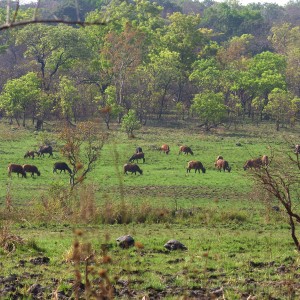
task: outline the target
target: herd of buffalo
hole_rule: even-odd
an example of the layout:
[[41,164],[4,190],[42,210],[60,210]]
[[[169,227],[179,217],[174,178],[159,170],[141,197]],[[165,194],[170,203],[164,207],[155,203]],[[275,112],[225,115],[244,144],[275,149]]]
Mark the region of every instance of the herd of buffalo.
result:
[[[124,174],[127,174],[129,172],[136,174],[136,173],[143,174],[142,170],[134,161],[138,162],[141,158],[145,163],[145,156],[143,151],[141,147],[137,147],[135,152],[129,159],[129,163],[126,163],[123,167]],[[41,173],[35,165],[26,164],[22,165],[18,164],[12,164],[12,163],[8,165],[8,176],[11,177],[11,173],[17,173],[18,178],[20,174],[26,179],[26,173],[30,173],[33,178],[35,174],[40,177]],[[264,156],[254,159],[247,160],[243,167],[244,170],[251,169],[258,169],[264,166],[269,166],[269,159],[267,155],[262,155]],[[38,151],[27,151],[24,156],[24,158],[30,158],[34,159],[35,155],[42,158],[45,154],[49,154],[49,157],[53,157],[53,151],[52,146],[48,145],[46,146],[41,146]],[[192,160],[188,162],[186,171],[189,172],[194,169],[196,174],[197,170],[200,174],[200,169],[204,174],[206,171],[206,169],[200,161]],[[221,170],[230,172],[231,168],[228,162],[221,156],[217,156],[215,163],[215,166],[220,172]],[[61,173],[63,171],[72,174],[72,171],[69,167],[65,162],[55,162],[53,168],[53,173],[57,173],[57,169]],[[183,153],[187,155],[189,154],[193,155],[194,154],[190,147],[186,146],[180,146],[178,155],[179,154]],[[167,144],[163,144],[158,150],[165,153],[165,154],[169,154],[170,148]],[[300,144],[295,146],[295,153],[298,154],[300,153]]]
[[[25,178],[27,177],[26,173],[31,173],[31,176],[34,177],[34,175],[40,176],[41,174],[37,167],[34,165],[29,164],[25,164],[23,165],[10,163],[8,166],[8,176],[11,177],[11,173],[17,173],[18,177],[21,175]],[[41,146],[38,151],[27,151],[24,156],[24,158],[30,158],[34,159],[35,155],[39,157],[44,157],[45,154],[49,154],[49,157],[53,157],[53,151],[52,146],[48,145],[46,146]],[[64,162],[55,162],[53,168],[53,172],[57,174],[57,170],[59,170],[61,174],[62,171],[72,173],[72,172],[68,165]]]
[[[143,172],[137,164],[131,162],[137,161],[141,158],[145,163],[145,156],[143,152],[141,147],[137,147],[135,152],[130,158],[128,163],[124,165],[124,173],[130,172],[136,174],[138,171],[142,176]],[[269,162],[269,159],[267,155],[263,155],[262,157],[254,159],[247,160],[244,166],[244,170],[251,169],[258,169],[264,166],[268,166]],[[196,174],[197,170],[200,174],[200,169],[204,173],[206,172],[206,168],[203,166],[202,162],[194,160],[189,161],[186,169],[188,174],[193,168]],[[223,170],[225,173],[226,169],[230,173],[231,169],[227,160],[224,160],[223,156],[218,156],[215,162],[215,166],[219,171]],[[178,155],[179,154],[183,153],[187,155],[189,154],[193,155],[194,154],[191,148],[187,146],[180,146]],[[158,150],[167,154],[170,152],[170,148],[167,144],[163,144]],[[298,148],[300,153],[300,144]]]

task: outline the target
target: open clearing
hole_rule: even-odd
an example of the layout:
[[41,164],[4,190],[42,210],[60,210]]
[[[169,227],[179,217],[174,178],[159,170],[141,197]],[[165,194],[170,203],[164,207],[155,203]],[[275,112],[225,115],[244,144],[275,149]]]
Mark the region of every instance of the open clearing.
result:
[[[137,138],[129,139],[119,130],[111,130],[109,142],[103,148],[99,162],[82,186],[72,196],[68,192],[68,174],[52,174],[53,162],[65,160],[59,152],[60,143],[53,130],[37,133],[29,129],[14,128],[1,123],[0,172],[1,242],[6,241],[8,246],[0,248],[1,271],[0,282],[0,299],[50,299],[91,298],[108,299],[110,286],[116,299],[140,299],[147,295],[151,299],[294,299],[300,298],[299,287],[299,255],[292,241],[286,216],[277,202],[270,198],[254,183],[251,171],[243,171],[245,160],[266,154],[279,156],[292,151],[291,143],[300,138],[297,129],[276,132],[267,124],[256,127],[243,127],[236,130],[220,130],[205,134],[196,128],[175,128],[146,127],[135,133]],[[23,179],[14,174],[11,180],[7,176],[7,166],[10,162],[23,164],[28,162],[36,164],[41,172],[41,177]],[[142,146],[146,159],[145,163],[139,162],[143,175],[124,175],[122,168],[138,146]],[[33,160],[23,158],[26,151],[36,149],[44,140],[50,140],[55,151],[54,158],[37,158]],[[186,166],[189,159],[201,160],[207,170],[205,174],[186,173]],[[116,238],[128,234],[133,235],[137,246],[123,250],[116,245]],[[221,155],[232,165],[231,173],[218,172],[213,166],[217,155]],[[187,251],[169,251],[163,247],[169,239],[177,239],[187,247]],[[195,153],[193,157],[177,153],[180,145],[189,145]],[[164,143],[169,144],[171,151],[168,156],[155,150]]]

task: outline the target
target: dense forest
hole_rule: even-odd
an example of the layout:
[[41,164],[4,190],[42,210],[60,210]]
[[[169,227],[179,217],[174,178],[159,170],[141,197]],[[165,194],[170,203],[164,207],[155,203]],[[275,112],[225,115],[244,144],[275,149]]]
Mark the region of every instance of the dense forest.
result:
[[[59,0],[55,1],[42,1],[37,11],[35,4],[21,5],[14,17],[19,21],[29,19],[35,10],[39,19],[82,20],[86,22],[102,22],[102,25],[85,26],[41,23],[11,28],[0,32],[1,69],[0,84],[0,114],[25,127],[29,119],[34,122],[60,118],[73,122],[102,116],[108,129],[112,120],[120,122],[125,115],[132,114],[144,125],[149,119],[164,120],[171,115],[179,119],[196,119],[206,131],[223,123],[229,125],[244,121],[257,123],[266,120],[272,120],[278,131],[281,126],[294,126],[299,119],[300,99],[300,2],[292,1],[284,6],[265,3],[242,5],[237,1],[218,2],[210,0],[201,1],[183,0],[160,0],[156,1],[138,0],[121,1],[117,0]],[[0,1],[1,24],[7,22],[6,1]]]

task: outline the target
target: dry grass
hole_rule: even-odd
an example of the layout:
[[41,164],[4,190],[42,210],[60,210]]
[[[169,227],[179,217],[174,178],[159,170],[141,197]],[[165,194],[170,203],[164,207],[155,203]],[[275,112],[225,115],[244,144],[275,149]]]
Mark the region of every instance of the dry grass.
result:
[[25,243],[23,238],[10,232],[9,225],[4,225],[4,226],[0,228],[0,246],[3,250],[4,252],[9,254],[15,251],[17,246],[17,245],[21,245]]

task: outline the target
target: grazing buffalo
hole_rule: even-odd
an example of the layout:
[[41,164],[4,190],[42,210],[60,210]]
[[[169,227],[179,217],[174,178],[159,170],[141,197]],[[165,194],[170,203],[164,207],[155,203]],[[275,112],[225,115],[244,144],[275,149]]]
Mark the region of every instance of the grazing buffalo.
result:
[[231,167],[229,165],[228,161],[227,161],[223,159],[218,159],[215,164],[215,165],[220,172],[221,172],[222,168],[223,169],[225,173],[226,169],[229,173],[231,171]]
[[296,144],[298,145],[295,145],[295,151],[294,149],[295,154],[299,154],[300,152],[300,144]]
[[41,174],[37,167],[33,165],[30,165],[26,164],[24,165],[23,166],[23,170],[28,173],[31,173],[31,177],[34,177],[34,174],[37,174],[37,176],[40,176]]
[[24,158],[32,157],[30,158],[34,159],[35,155],[36,152],[34,151],[27,151],[24,156]]
[[54,165],[53,169],[53,173],[57,173],[57,169],[58,171],[59,169],[61,174],[63,170],[65,174],[66,170],[67,172],[68,170],[69,174],[72,174],[72,172],[68,165],[66,164],[68,163],[62,162],[56,162]]
[[180,146],[179,150],[179,154],[181,154],[183,152],[185,154],[189,154],[193,155],[193,152],[190,147],[186,146]]
[[195,169],[195,174],[198,170],[199,174],[201,169],[202,173],[205,173],[206,171],[206,170],[203,165],[200,161],[196,161],[192,160],[194,161],[189,161],[188,164],[187,168],[187,172],[190,172],[191,169]]
[[160,148],[159,150],[166,153],[167,154],[169,154],[170,150],[170,148],[167,144],[163,144]]
[[11,173],[17,173],[17,174],[19,178],[19,174],[21,174],[23,179],[24,176],[24,178],[28,177],[26,175],[26,173],[23,168],[22,165],[16,164],[9,164],[8,167],[8,176],[11,177]]
[[256,158],[258,159],[253,159],[247,160],[243,168],[245,169],[243,170],[252,169],[258,169],[262,167],[262,159],[260,158]]
[[53,158],[53,150],[51,145],[46,145],[48,146],[41,146],[37,152],[36,152],[38,156],[43,156],[44,158],[44,154],[48,153],[50,158],[51,155]]
[[130,157],[129,162],[133,162],[135,160],[138,162],[139,159],[142,159],[144,164],[145,160],[144,153],[142,152],[140,152],[138,153],[133,154],[131,158]]
[[126,164],[123,166],[124,174],[128,175],[127,174],[127,172],[130,172],[135,174],[136,176],[136,172],[140,173],[142,176],[143,172],[139,167],[137,164]]
[[143,151],[141,147],[137,147],[136,149],[136,153],[142,153]]

